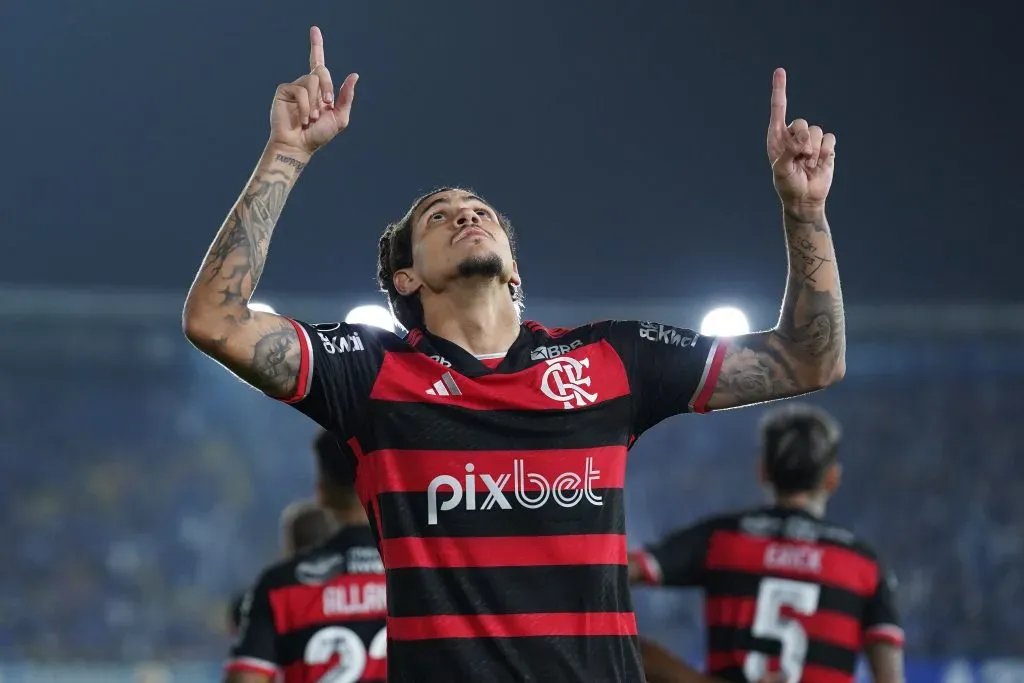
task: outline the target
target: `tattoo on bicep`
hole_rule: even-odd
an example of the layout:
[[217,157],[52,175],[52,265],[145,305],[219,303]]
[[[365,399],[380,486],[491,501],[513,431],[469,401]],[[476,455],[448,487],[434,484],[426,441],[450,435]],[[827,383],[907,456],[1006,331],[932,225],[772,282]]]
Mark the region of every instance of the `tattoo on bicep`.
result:
[[294,389],[299,370],[300,359],[299,340],[295,331],[288,322],[284,324],[289,326],[266,334],[254,346],[253,358],[250,367],[250,376],[243,378],[255,386],[269,392],[289,393]]
[[754,403],[799,393],[799,384],[791,363],[781,351],[772,347],[769,332],[758,335],[753,335],[742,343],[736,342],[729,343],[718,380],[717,390],[736,403]]

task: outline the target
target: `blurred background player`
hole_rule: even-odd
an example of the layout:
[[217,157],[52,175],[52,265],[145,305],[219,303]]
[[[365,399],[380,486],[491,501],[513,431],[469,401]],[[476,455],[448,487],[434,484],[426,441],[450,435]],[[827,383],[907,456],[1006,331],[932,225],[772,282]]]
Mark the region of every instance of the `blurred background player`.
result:
[[[325,509],[315,500],[301,500],[291,503],[285,507],[280,516],[280,550],[282,558],[287,559],[311,549],[323,543],[336,531],[338,524],[331,512]],[[229,630],[232,635],[236,635],[240,624],[242,604],[246,593],[240,590],[230,601],[228,607]]]
[[225,683],[269,683],[279,678],[284,683],[311,683],[319,681],[386,681],[386,596],[383,566],[366,516],[354,488],[354,458],[330,435],[321,431],[314,443],[317,466],[317,489],[319,502],[341,527],[323,543],[277,563],[266,569],[242,601],[239,631],[226,666]]
[[[771,506],[712,517],[672,533],[648,549],[630,555],[630,581],[659,585],[703,588],[708,642],[707,671],[716,677],[737,683],[757,680],[769,671],[781,671],[788,683],[850,683],[854,678],[858,654],[865,652],[876,683],[903,683],[903,634],[894,602],[895,578],[885,572],[874,552],[852,532],[824,521],[826,503],[839,486],[841,469],[836,457],[841,433],[835,420],[823,411],[798,403],[768,413],[761,427],[760,477],[772,500]],[[649,681],[685,681],[688,668],[654,643],[644,642],[645,665]]]

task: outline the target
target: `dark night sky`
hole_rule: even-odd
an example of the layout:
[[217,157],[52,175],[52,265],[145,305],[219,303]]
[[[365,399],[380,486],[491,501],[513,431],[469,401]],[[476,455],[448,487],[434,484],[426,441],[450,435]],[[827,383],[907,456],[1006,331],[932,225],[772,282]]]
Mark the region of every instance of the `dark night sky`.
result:
[[780,296],[784,273],[781,228],[764,152],[771,71],[778,64],[789,70],[791,112],[838,134],[837,171],[830,211],[848,301],[1021,299],[1018,255],[1024,250],[1022,170],[1020,10],[1006,4],[929,3],[719,2],[577,0],[505,2],[492,0],[392,1],[145,0],[23,0],[0,11],[0,69],[5,157],[0,170],[5,248],[0,255],[1,280],[14,283],[129,286],[185,291],[212,236],[262,150],[274,86],[305,72],[309,23],[320,24],[337,83],[349,69],[361,72],[352,128],[318,155],[295,191],[275,238],[264,288],[317,294],[372,289],[378,233],[421,191],[440,184],[465,184],[485,195],[518,224],[526,292],[533,297],[634,296]]

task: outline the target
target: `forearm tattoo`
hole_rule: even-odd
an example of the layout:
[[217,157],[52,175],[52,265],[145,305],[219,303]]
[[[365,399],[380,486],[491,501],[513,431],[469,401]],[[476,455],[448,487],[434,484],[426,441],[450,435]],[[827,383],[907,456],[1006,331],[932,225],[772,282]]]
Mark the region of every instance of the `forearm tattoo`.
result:
[[[210,343],[224,352],[211,354],[224,362],[232,358],[231,369],[248,382],[265,391],[286,392],[294,385],[298,367],[298,337],[291,323],[278,317],[255,316],[247,305],[265,266],[270,239],[293,183],[306,164],[278,153],[271,164],[258,169],[223,225],[207,255],[191,296],[200,295],[208,314],[225,324],[216,326],[225,332]],[[253,356],[244,367],[238,361],[237,339],[246,339],[251,346]],[[239,333],[239,327],[249,328],[243,335]]]
[[789,256],[789,275],[779,323],[776,330],[749,335],[729,341],[712,404],[716,407],[731,407],[798,395],[821,388],[840,372],[845,361],[845,321],[840,285],[828,223],[825,219],[807,224],[786,215],[785,225]]
[[845,318],[840,283],[829,226],[824,216],[818,222],[804,223],[787,216],[785,220],[787,239],[790,251],[790,270],[779,325],[775,333],[792,344],[790,354],[798,365],[808,366],[830,375],[841,365],[845,356]]

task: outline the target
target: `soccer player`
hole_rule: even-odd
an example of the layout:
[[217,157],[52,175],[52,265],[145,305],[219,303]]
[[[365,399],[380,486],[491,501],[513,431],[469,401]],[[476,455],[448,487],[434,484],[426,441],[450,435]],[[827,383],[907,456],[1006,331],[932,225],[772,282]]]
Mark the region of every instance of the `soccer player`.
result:
[[324,542],[267,568],[243,600],[239,630],[226,667],[225,683],[270,683],[280,677],[281,683],[312,683],[320,681],[378,682],[386,680],[386,591],[382,564],[368,520],[354,488],[353,459],[332,435],[322,432],[315,441],[318,478],[317,487],[321,505],[333,514],[341,528]]
[[[286,559],[317,546],[324,542],[335,532],[337,525],[332,513],[326,510],[315,501],[295,501],[287,506],[281,513],[279,524],[281,535],[281,556]],[[242,604],[245,596],[244,591],[234,596],[228,604],[229,629],[232,634],[236,634],[240,624]]]
[[[848,530],[824,521],[826,503],[839,484],[841,469],[836,457],[841,434],[837,423],[824,411],[801,405],[790,405],[769,414],[762,425],[761,480],[774,498],[771,506],[713,517],[673,533],[651,547],[630,556],[630,580],[657,585],[702,587],[705,593],[705,618],[708,630],[707,670],[717,677],[738,683],[756,680],[768,670],[782,670],[788,683],[852,683],[859,653],[865,652],[876,683],[903,683],[902,635],[893,594],[895,582],[870,547]],[[649,680],[673,680],[664,673],[676,665],[647,659]]]
[[736,407],[811,392],[833,384],[844,375],[845,342],[842,297],[825,205],[832,178],[835,138],[800,118],[786,125],[785,72],[774,74],[767,148],[790,256],[786,291],[778,325],[772,330],[722,340],[658,323],[610,320],[566,330],[520,320],[522,292],[510,222],[485,200],[462,189],[445,189],[421,197],[379,240],[378,276],[396,317],[410,332],[403,338],[374,327],[336,323],[314,325],[247,307],[265,263],[269,241],[289,193],[313,154],[348,125],[357,77],[350,74],[335,96],[320,31],[312,28],[309,74],[277,88],[271,110],[270,139],[247,186],[224,222],[190,290],[183,313],[184,333],[198,348],[259,390],[292,405],[351,446],[357,466],[357,488],[375,530],[388,575],[391,680],[428,681],[431,672],[444,671],[445,681],[641,682],[643,678],[629,592],[623,511],[623,481],[628,447],[648,428],[672,415]]

